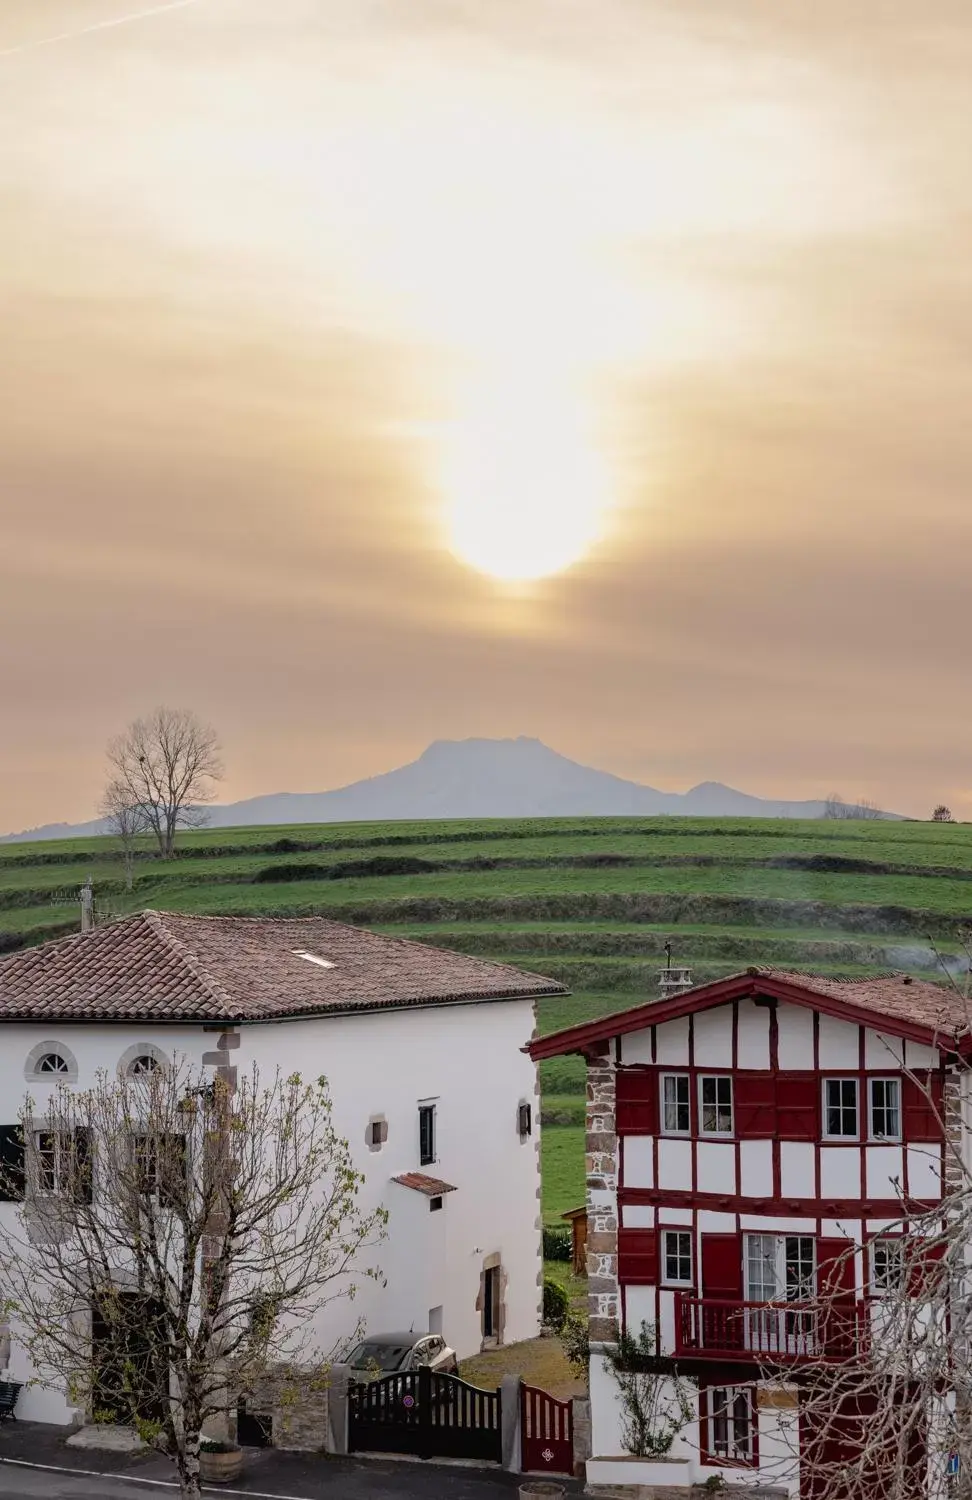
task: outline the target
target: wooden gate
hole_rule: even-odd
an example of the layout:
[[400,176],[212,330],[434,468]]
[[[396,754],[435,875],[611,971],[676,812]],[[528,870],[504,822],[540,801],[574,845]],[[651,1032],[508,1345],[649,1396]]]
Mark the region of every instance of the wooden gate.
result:
[[560,1402],[544,1391],[523,1384],[521,1398],[521,1464],[525,1472],[545,1472],[572,1475],[574,1466],[573,1447],[573,1414],[571,1401]]
[[348,1395],[349,1451],[408,1453],[424,1458],[438,1457],[475,1459],[501,1463],[502,1449],[500,1391],[485,1391],[450,1375],[436,1373],[426,1368],[389,1376],[367,1383],[350,1385]]

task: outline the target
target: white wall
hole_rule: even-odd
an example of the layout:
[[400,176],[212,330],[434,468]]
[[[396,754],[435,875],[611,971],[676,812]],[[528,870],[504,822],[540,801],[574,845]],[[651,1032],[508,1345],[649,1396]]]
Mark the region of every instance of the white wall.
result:
[[[521,1051],[533,1032],[533,1001],[513,1001],[335,1017],[239,1028],[241,1043],[231,1060],[243,1071],[256,1062],[264,1076],[276,1069],[328,1078],[334,1103],[334,1124],[366,1179],[360,1200],[364,1213],[383,1203],[390,1211],[387,1240],[372,1254],[388,1281],[385,1289],[365,1280],[353,1302],[338,1301],[327,1310],[315,1334],[327,1350],[364,1316],[370,1329],[427,1328],[430,1308],[443,1307],[442,1333],[462,1358],[480,1350],[481,1314],[476,1307],[484,1258],[498,1253],[506,1276],[506,1342],[532,1337],[539,1331],[540,1285],[539,1123],[533,1062]],[[78,1088],[92,1084],[99,1069],[113,1069],[136,1042],[198,1062],[218,1039],[200,1028],[5,1024],[0,1032],[0,1123],[15,1123],[28,1089],[40,1106],[57,1079],[25,1078],[27,1055],[41,1041],[69,1052],[78,1063]],[[61,1394],[35,1389],[23,1391],[17,1413],[26,1419],[65,1423],[73,1416]],[[391,1182],[394,1176],[419,1169],[455,1185],[439,1212],[430,1212],[429,1198]],[[436,1099],[438,1162],[419,1168],[418,1101]],[[389,1137],[379,1152],[367,1150],[366,1133],[372,1115],[383,1115]],[[532,1104],[533,1134],[521,1143],[516,1108],[522,1101]],[[10,1368],[15,1379],[29,1376],[24,1351],[15,1345]],[[18,1206],[0,1204],[0,1216],[10,1223]]]
[[[57,1075],[24,1076],[30,1053],[40,1044],[48,1044],[77,1065],[77,1081],[71,1085],[81,1089],[93,1086],[100,1071],[114,1072],[130,1047],[143,1044],[146,1051],[159,1050],[170,1057],[175,1054],[201,1063],[202,1053],[215,1043],[214,1035],[204,1036],[201,1028],[108,1026],[91,1023],[68,1025],[47,1022],[36,1024],[3,1024],[0,1034],[0,1124],[16,1124],[28,1092],[39,1115],[59,1080]],[[22,1391],[16,1412],[21,1419],[61,1423],[70,1422],[74,1414],[61,1391],[34,1386]],[[24,1351],[15,1338],[10,1363],[12,1379],[27,1380],[33,1374]],[[19,1206],[0,1202],[0,1222],[13,1228]],[[5,1291],[0,1285],[0,1301]]]

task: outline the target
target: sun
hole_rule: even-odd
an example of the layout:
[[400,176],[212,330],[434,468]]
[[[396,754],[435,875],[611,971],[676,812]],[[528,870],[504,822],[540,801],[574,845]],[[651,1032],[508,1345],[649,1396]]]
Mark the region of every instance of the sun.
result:
[[459,559],[479,571],[506,582],[529,582],[560,572],[582,559],[602,534],[608,504],[609,482],[602,457],[586,426],[582,405],[568,393],[534,382],[524,391],[524,380],[511,376],[503,388],[480,394],[442,435],[440,467],[450,548]]

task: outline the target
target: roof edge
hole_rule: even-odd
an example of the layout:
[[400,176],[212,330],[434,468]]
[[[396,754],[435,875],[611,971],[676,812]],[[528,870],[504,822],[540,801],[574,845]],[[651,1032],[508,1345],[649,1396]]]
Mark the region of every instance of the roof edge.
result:
[[892,1035],[949,1051],[956,1050],[957,1032],[909,1021],[755,971],[747,971],[695,989],[673,999],[653,1001],[536,1039],[523,1049],[536,1062],[552,1057],[582,1052],[625,1034],[716,1007],[734,1000],[759,994],[787,1001],[821,1013],[872,1027]]

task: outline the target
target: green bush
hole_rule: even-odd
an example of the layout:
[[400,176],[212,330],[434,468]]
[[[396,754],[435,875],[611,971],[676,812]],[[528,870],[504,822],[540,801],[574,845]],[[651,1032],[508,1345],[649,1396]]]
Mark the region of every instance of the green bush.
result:
[[571,1312],[566,1317],[560,1331],[560,1337],[567,1360],[573,1370],[579,1375],[587,1377],[590,1357],[589,1336],[589,1325],[587,1316]]
[[569,1314],[569,1300],[565,1289],[557,1282],[549,1278],[544,1280],[543,1295],[543,1317],[544,1323],[559,1331],[563,1326]]
[[572,1233],[566,1226],[543,1227],[542,1236],[543,1259],[561,1262],[570,1262],[572,1258]]

